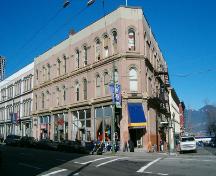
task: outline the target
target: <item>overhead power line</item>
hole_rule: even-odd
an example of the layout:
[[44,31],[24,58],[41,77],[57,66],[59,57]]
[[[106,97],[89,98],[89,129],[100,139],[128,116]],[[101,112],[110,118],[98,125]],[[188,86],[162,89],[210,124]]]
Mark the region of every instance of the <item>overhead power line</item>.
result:
[[183,74],[171,74],[172,76],[181,77],[187,77],[198,74],[199,75],[214,71],[216,71],[216,68],[210,68],[205,70],[194,72]]

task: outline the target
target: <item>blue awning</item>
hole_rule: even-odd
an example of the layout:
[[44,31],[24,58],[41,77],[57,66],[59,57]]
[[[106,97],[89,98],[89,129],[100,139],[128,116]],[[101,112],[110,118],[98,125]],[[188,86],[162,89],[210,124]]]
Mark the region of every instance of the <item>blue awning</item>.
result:
[[129,112],[128,117],[129,117],[128,122],[128,127],[131,127],[142,128],[146,126],[146,120],[143,108],[142,103],[128,103],[128,114]]

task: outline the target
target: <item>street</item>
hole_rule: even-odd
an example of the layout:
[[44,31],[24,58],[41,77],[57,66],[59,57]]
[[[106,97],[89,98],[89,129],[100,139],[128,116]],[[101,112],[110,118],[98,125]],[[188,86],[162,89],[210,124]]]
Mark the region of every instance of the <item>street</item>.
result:
[[144,153],[140,152],[130,153],[125,153],[121,152],[114,155],[110,154],[98,155],[83,155],[77,154],[43,150],[24,148],[4,146],[0,146],[0,150],[3,151],[2,158],[2,163],[0,169],[0,176],[10,176],[14,175],[31,176],[35,175],[46,176],[54,175],[59,176],[70,176],[74,175],[87,176],[91,176],[102,175],[107,176],[109,175],[116,176],[151,175],[155,176],[162,175],[173,175],[177,176],[184,175],[195,176],[199,175],[201,176],[208,173],[208,176],[214,176],[216,172],[216,156],[204,148],[199,148],[197,153],[189,153],[173,155],[154,153]]

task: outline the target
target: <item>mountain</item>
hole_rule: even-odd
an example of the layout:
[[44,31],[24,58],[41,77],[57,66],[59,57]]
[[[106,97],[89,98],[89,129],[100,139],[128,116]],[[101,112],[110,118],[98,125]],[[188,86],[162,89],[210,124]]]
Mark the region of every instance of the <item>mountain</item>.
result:
[[212,105],[205,105],[205,106],[199,109],[200,110],[186,109],[185,112],[185,127],[187,132],[192,133],[199,136],[204,136],[208,135],[207,128],[208,116],[208,112],[216,111],[216,107]]

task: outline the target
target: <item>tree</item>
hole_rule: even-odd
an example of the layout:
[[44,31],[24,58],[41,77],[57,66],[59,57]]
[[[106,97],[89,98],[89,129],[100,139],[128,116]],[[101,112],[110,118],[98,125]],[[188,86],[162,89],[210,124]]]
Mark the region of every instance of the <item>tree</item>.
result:
[[216,106],[211,105],[207,105],[205,109],[206,114],[207,118],[207,129],[210,135],[216,136]]

